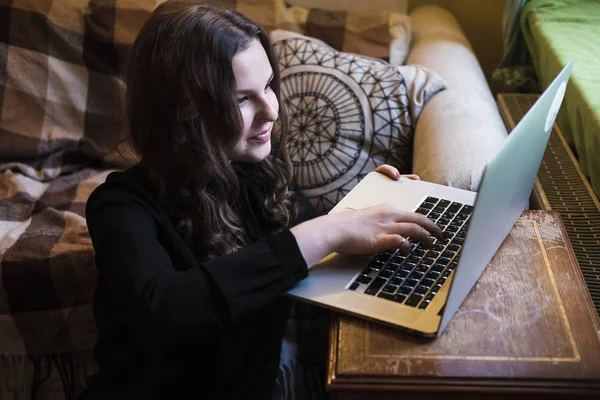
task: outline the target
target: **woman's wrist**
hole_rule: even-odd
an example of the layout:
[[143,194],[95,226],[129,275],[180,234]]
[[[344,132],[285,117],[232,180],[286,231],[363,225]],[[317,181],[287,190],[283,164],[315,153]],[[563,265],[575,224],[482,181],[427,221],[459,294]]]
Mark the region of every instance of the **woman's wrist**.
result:
[[337,225],[334,221],[335,216],[329,215],[325,215],[305,222],[290,228],[290,232],[295,236],[298,246],[306,262],[309,269],[319,261],[337,248],[340,238]]

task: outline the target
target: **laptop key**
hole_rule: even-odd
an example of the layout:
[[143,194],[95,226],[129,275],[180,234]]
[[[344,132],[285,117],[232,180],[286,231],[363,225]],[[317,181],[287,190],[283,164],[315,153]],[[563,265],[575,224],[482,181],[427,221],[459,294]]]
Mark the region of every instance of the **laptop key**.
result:
[[440,255],[440,251],[435,250],[431,250],[427,253],[427,257],[431,257],[431,258],[435,259]]
[[415,263],[406,261],[408,262],[406,262],[404,263],[401,268],[410,272],[416,265]]
[[429,265],[425,265],[421,264],[417,266],[414,271],[416,272],[423,273],[423,274],[427,272],[428,271],[430,266]]
[[402,286],[399,289],[397,294],[408,295],[412,291],[412,287]]
[[443,237],[446,239],[452,239],[454,235],[454,232],[448,231],[444,231],[443,233]]
[[442,253],[440,258],[446,258],[450,260],[451,259],[454,257],[455,253],[449,250],[447,250]]
[[439,199],[431,196],[429,196],[423,201],[426,202],[432,203],[436,203],[440,200]]
[[398,286],[390,283],[387,284],[387,285],[383,287],[382,292],[390,293],[394,293],[398,288]]
[[393,300],[395,296],[393,294],[385,292],[382,292],[378,294],[377,297],[384,298],[389,300]]
[[383,270],[379,273],[379,277],[384,278],[390,278],[395,273],[392,271],[387,270]]
[[443,251],[445,247],[445,245],[439,242],[433,245],[431,250],[439,252]]
[[450,241],[446,238],[442,239],[438,239],[436,243],[437,244],[438,244],[444,248]]
[[448,245],[447,250],[454,251],[452,252],[457,252],[459,251],[461,247],[458,245],[454,243],[452,243]]
[[437,271],[429,271],[426,275],[424,279],[430,279],[434,281],[441,275],[441,273]]
[[446,210],[446,208],[442,206],[439,206],[439,205],[435,207],[432,211],[432,212],[441,214],[442,213]]
[[384,271],[391,272],[392,274],[397,270],[398,266],[399,265],[395,265],[389,264],[382,270]]
[[409,278],[410,279],[416,279],[418,282],[425,274],[424,272],[416,271],[416,270],[412,272]]
[[443,265],[445,266],[449,264],[451,260],[450,258],[444,257],[442,254],[442,256],[438,258],[436,265],[439,264]]
[[438,263],[436,263],[431,269],[431,271],[436,272],[438,272],[438,274],[442,274],[440,273],[446,268],[446,264]]
[[413,293],[415,294],[419,294],[423,295],[428,292],[429,288],[429,287],[422,285],[420,285],[415,289]]
[[405,303],[406,305],[414,307],[418,305],[421,300],[423,299],[423,295],[414,293],[415,294],[410,295],[406,301]]
[[391,278],[389,282],[392,284],[399,286],[403,281],[404,280],[403,278],[398,276],[395,276]]
[[441,216],[441,214],[436,212],[432,211],[427,216],[430,220],[435,221]]
[[424,201],[420,206],[420,208],[425,208],[429,210],[433,208],[435,206],[435,202],[430,202]]
[[426,277],[421,281],[421,285],[426,287],[429,288],[435,283],[435,279],[438,277],[434,278],[432,278],[426,275]]
[[459,231],[460,227],[460,226],[453,223],[447,226],[445,231],[447,232],[451,232],[455,233]]
[[457,214],[456,218],[458,218],[463,221],[467,220],[469,218],[469,214],[462,212],[461,212]]
[[369,265],[369,266],[372,270],[379,271],[385,264],[382,262],[376,261],[372,261]]
[[426,308],[430,303],[430,301],[426,301],[424,300],[419,304],[418,308],[421,309],[426,309]]
[[441,199],[438,203],[439,206],[447,207],[451,202],[449,200]]
[[461,210],[462,213],[471,214],[473,210],[473,206],[468,205],[464,205]]
[[361,273],[364,275],[368,275],[371,272],[376,271],[378,271],[370,267],[366,267]]
[[453,219],[455,215],[455,214],[449,211],[446,211],[442,216],[442,218]]
[[414,212],[424,215],[426,215],[428,214],[430,210],[426,208],[420,207]]
[[357,282],[355,282],[350,285],[349,290],[356,290],[359,286],[360,284]]
[[402,303],[407,297],[407,295],[405,294],[397,294],[393,296],[393,300],[399,303]]
[[407,260],[408,263],[412,263],[416,265],[420,259],[421,258],[415,255],[411,255]]
[[439,219],[437,223],[439,224],[443,224],[448,225],[451,221],[450,219],[442,217],[442,218]]
[[425,254],[427,250],[420,248],[418,248],[414,250],[412,254],[414,256],[421,257]]
[[400,264],[406,259],[406,256],[402,254],[399,253],[395,255],[391,262],[397,263]]
[[403,269],[399,269],[401,270],[396,271],[393,279],[398,278],[403,279],[407,277],[410,273],[411,272]]
[[453,202],[448,208],[448,212],[449,211],[453,213],[457,213],[463,206],[463,204],[457,202]]
[[435,261],[435,258],[429,257],[424,257],[421,261],[421,263],[420,264],[428,267],[432,265]]
[[407,287],[413,288],[418,284],[419,280],[411,277],[412,278],[407,279],[405,283],[403,284]]
[[369,286],[365,291],[364,293],[372,295],[375,295],[383,286],[387,281],[388,280],[380,277],[377,277]]

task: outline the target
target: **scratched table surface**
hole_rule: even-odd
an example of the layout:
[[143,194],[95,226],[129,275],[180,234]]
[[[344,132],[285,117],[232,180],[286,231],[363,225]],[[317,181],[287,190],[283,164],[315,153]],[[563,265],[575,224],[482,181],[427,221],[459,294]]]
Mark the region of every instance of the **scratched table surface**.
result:
[[399,384],[409,378],[453,378],[465,382],[467,378],[485,378],[489,380],[531,380],[549,379],[572,387],[574,381],[600,389],[600,325],[558,214],[546,211],[528,211],[523,214],[462,305],[443,334],[438,339],[422,339],[395,329],[346,315],[334,314],[330,342],[330,363],[328,380],[330,388],[364,384],[362,388]]

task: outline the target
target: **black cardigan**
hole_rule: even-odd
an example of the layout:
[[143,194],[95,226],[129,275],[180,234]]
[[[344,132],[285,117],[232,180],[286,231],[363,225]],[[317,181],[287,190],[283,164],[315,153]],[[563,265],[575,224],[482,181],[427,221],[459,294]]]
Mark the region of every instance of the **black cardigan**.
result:
[[[190,398],[269,399],[277,374],[282,339],[290,308],[290,300],[280,295],[308,275],[307,266],[300,252],[294,237],[288,229],[271,236],[261,218],[263,197],[258,188],[247,178],[242,168],[237,168],[240,185],[238,208],[250,243],[246,248],[212,260],[196,256],[177,231],[173,222],[157,202],[157,190],[141,167],[137,166],[125,172],[114,172],[91,194],[86,207],[87,223],[96,254],[95,259],[99,272],[94,307],[98,331],[95,357],[100,372],[88,380],[88,389],[81,398],[121,398],[167,399]],[[315,210],[299,191],[300,214],[296,223],[315,217]]]

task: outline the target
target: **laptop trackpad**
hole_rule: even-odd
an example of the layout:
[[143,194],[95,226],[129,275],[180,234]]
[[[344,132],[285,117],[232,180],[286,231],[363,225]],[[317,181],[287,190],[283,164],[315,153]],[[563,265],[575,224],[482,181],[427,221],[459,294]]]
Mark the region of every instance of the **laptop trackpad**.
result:
[[336,212],[345,211],[349,209],[359,209],[386,203],[404,211],[414,211],[421,202],[428,196],[447,198],[456,201],[461,201],[468,204],[472,204],[476,193],[458,189],[439,185],[423,181],[416,181],[405,178],[395,181],[384,175],[376,172],[369,174],[345,197],[338,203],[331,212]]

